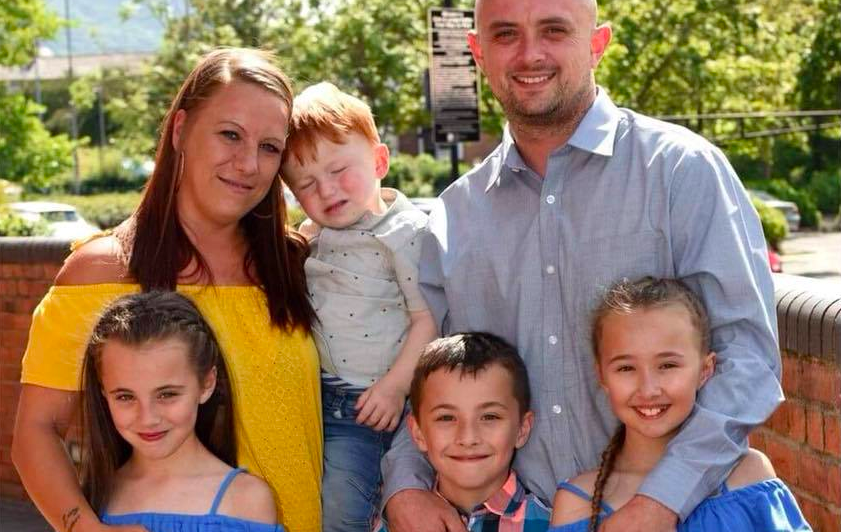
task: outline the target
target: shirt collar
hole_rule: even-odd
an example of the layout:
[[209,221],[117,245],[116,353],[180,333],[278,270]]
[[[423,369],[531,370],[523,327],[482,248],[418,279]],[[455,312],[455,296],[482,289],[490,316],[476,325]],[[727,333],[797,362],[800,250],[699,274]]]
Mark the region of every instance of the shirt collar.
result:
[[[515,472],[511,470],[507,479],[500,489],[485,501],[477,506],[469,514],[457,507],[453,506],[463,518],[468,520],[474,515],[488,512],[501,516],[511,516],[515,514],[522,504],[525,498],[525,489],[519,481]],[[436,480],[434,491],[438,496],[444,498],[438,490],[438,481]]]
[[395,189],[383,187],[380,191],[381,197],[387,206],[386,210],[383,214],[377,215],[368,210],[360,219],[348,227],[348,229],[365,230],[369,231],[372,230],[395,210],[403,210],[412,208],[411,202],[402,193]]
[[[608,157],[613,156],[615,137],[621,114],[604,89],[599,87],[594,101],[571,137],[566,144],[581,150]],[[507,123],[504,128],[499,153],[501,163],[491,175],[485,190],[486,193],[495,185],[499,184],[506,169],[513,173],[518,173],[528,168],[520,155]]]

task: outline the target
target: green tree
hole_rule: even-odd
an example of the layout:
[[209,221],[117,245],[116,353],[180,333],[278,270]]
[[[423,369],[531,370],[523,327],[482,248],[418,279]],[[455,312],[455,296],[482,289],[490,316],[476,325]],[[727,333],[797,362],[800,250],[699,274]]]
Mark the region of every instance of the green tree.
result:
[[[0,87],[0,156],[0,177],[29,186],[42,186],[69,166],[72,145],[65,135],[52,136],[45,128],[38,116],[40,108],[23,94],[10,93],[5,87]],[[36,55],[38,41],[50,37],[58,27],[59,19],[47,10],[39,0],[13,0],[0,4],[0,25],[3,37],[0,41],[0,65],[11,66],[22,66],[30,62]]]

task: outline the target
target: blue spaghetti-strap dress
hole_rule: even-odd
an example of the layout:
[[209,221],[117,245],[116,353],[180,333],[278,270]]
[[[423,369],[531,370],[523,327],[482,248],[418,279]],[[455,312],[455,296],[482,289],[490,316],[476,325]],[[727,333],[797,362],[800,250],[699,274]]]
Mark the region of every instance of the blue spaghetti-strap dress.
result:
[[[701,502],[685,521],[678,524],[676,532],[715,532],[725,530],[731,532],[812,532],[811,528],[804,518],[790,490],[779,478],[773,478],[731,490],[722,482],[719,494],[708,498]],[[572,523],[551,527],[548,532],[587,532],[590,519],[583,519]],[[557,488],[571,492],[586,500],[591,501],[592,497],[579,487],[567,482],[560,482]],[[601,505],[600,521],[615,511],[604,501]]]
[[230,471],[223,480],[214,498],[209,513],[201,515],[148,512],[142,512],[116,515],[104,514],[100,517],[102,523],[109,525],[142,525],[150,532],[283,532],[283,525],[272,525],[229,516],[217,514],[218,507],[228,487],[236,475],[245,471],[241,468],[235,468]]

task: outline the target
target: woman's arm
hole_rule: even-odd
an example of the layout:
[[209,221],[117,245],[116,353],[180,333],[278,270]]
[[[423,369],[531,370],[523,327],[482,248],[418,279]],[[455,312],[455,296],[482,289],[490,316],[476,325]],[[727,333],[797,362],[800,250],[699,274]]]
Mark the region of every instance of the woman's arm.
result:
[[[84,498],[72,463],[66,451],[62,440],[67,431],[78,403],[79,393],[24,384],[21,390],[11,451],[12,460],[30,497],[53,528],[60,532],[103,532],[112,529],[100,523],[97,515]],[[141,527],[127,527],[119,530],[139,532],[145,530]]]

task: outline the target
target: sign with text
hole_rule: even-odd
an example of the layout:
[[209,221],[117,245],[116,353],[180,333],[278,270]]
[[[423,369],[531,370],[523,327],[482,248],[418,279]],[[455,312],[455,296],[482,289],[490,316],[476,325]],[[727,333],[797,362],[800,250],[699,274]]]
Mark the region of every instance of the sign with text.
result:
[[474,14],[472,10],[465,10],[445,8],[431,8],[428,12],[429,46],[430,52],[430,93],[434,138],[435,143],[452,144],[464,141],[478,141],[480,136],[477,67],[467,44],[467,34],[474,26]]

